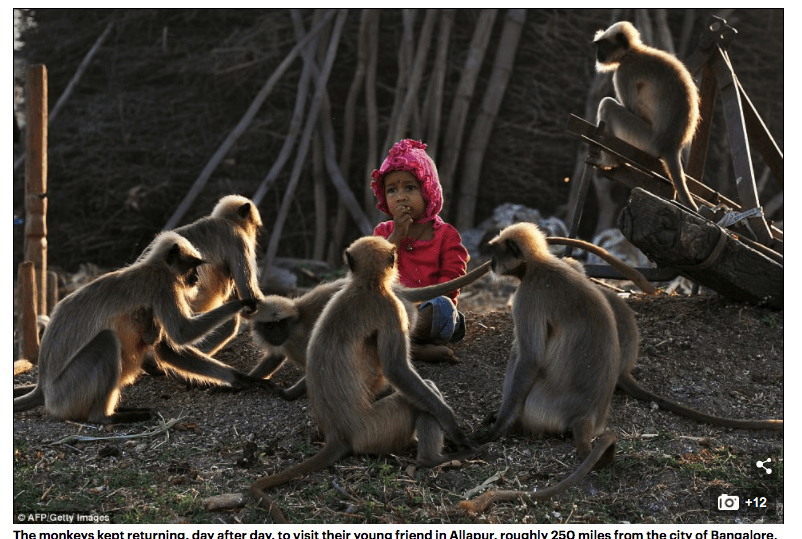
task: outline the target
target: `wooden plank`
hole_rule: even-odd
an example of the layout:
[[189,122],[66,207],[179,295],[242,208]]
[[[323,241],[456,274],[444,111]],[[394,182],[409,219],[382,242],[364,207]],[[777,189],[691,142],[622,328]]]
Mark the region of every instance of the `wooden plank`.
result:
[[783,309],[783,265],[740,242],[735,236],[695,213],[688,211],[674,203],[666,201],[641,189],[634,189],[628,202],[621,215],[619,225],[624,236],[660,266],[674,268],[683,275],[709,288],[730,299]]

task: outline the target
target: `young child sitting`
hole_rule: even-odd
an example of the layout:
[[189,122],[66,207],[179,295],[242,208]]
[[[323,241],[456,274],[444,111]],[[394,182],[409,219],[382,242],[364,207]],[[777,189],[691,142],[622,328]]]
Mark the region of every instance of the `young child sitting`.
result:
[[[374,233],[387,239],[397,247],[397,266],[400,282],[407,287],[416,288],[448,281],[465,274],[469,257],[457,230],[439,217],[443,202],[442,192],[435,164],[425,151],[426,145],[417,141],[406,139],[395,144],[379,169],[373,171],[371,184],[378,201],[377,207],[393,219],[376,225]],[[447,297],[442,296],[420,304],[417,325],[411,329],[412,358],[427,361],[457,361],[452,351],[446,344],[459,342],[465,335],[464,315],[456,309],[459,290]]]

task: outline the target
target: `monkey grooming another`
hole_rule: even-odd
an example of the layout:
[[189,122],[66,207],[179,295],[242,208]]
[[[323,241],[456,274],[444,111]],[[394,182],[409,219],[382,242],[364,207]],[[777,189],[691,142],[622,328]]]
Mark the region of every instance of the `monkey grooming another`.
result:
[[152,355],[159,366],[188,379],[229,385],[237,388],[254,387],[269,387],[264,380],[253,378],[207,356],[187,344],[198,339],[245,308],[251,310],[256,307],[253,299],[234,300],[201,315],[192,316],[188,301],[197,287],[201,255],[188,240],[173,232],[164,232],[155,239],[147,254],[129,266],[104,275],[67,296],[56,305],[42,339],[39,357],[39,379],[36,385],[15,388],[14,409],[18,412],[44,405],[48,413],[58,418],[106,424],[148,420],[152,414],[150,409],[117,407],[121,388],[134,382],[145,357]]
[[[189,302],[193,313],[202,313],[212,310],[230,299],[235,289],[239,298],[260,300],[263,296],[258,284],[256,265],[256,248],[259,231],[262,225],[260,214],[255,204],[248,198],[238,195],[226,195],[219,200],[210,215],[172,230],[186,239],[201,252],[206,263],[198,268],[199,281],[196,296]],[[212,356],[237,334],[241,317],[237,314],[219,327],[210,332],[195,347]],[[146,256],[153,244],[150,245],[139,258]]]
[[[343,278],[332,282],[320,284],[302,296],[292,299],[276,295],[265,296],[260,302],[256,313],[250,320],[252,336],[255,343],[266,352],[265,356],[249,374],[254,377],[268,378],[278,370],[287,358],[299,367],[305,368],[307,347],[313,327],[323,309],[334,294],[347,285],[349,279]],[[397,297],[406,303],[416,303],[429,300],[447,294],[472,282],[488,273],[491,268],[488,262],[468,273],[449,282],[418,288],[408,288],[396,282],[394,288]],[[305,376],[288,389],[275,387],[273,391],[286,400],[294,400],[306,394]],[[411,343],[411,359],[416,359],[416,345]],[[431,327],[431,320],[424,320],[423,325],[428,324],[426,331]],[[417,327],[413,317],[409,327]],[[413,314],[417,314],[417,308],[413,308]]]
[[[417,460],[418,466],[433,466],[448,460],[466,458],[478,451],[460,429],[456,416],[432,382],[421,378],[411,365],[409,357],[409,325],[415,309],[400,299],[395,290],[397,275],[395,264],[395,247],[384,238],[372,236],[356,240],[346,251],[345,255],[350,274],[347,284],[328,302],[313,329],[308,348],[306,373],[311,413],[325,439],[325,445],[318,454],[280,473],[262,478],[251,485],[250,492],[277,522],[286,522],[280,508],[264,493],[267,489],[283,484],[296,477],[324,469],[349,454],[381,454],[402,451],[418,436]],[[442,453],[444,437],[466,450],[446,456]],[[388,385],[396,391],[376,400]]]
[[[694,211],[698,209],[687,187],[681,161],[682,149],[692,141],[699,121],[699,99],[697,87],[684,64],[667,52],[643,44],[638,31],[631,23],[624,21],[613,24],[606,31],[597,31],[593,42],[596,47],[596,67],[599,72],[613,71],[613,82],[617,100],[606,96],[599,104],[597,120],[606,122],[606,128],[616,137],[663,161],[680,202]],[[613,155],[603,152],[598,166],[610,168],[618,164]]]

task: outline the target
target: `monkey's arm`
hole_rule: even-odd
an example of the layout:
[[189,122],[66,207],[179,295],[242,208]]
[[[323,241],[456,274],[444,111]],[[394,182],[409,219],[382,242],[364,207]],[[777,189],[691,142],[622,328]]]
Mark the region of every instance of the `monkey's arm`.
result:
[[407,397],[413,406],[429,413],[437,419],[449,439],[460,446],[473,447],[472,443],[467,439],[461,430],[453,410],[435,393],[431,389],[411,366],[408,357],[408,343],[405,335],[400,332],[379,331],[377,343],[382,365],[382,371],[384,375],[396,389]]
[[240,299],[254,299],[261,300],[264,296],[259,287],[256,272],[256,267],[255,254],[242,238],[237,238],[239,244],[235,250],[237,254],[232,261],[233,265],[231,269],[234,279],[236,288]]
[[[507,372],[505,376],[502,402],[496,415],[495,422],[492,427],[481,439],[483,443],[495,440],[505,433],[517,420],[527,396],[537,376],[536,363],[537,357],[542,357],[543,351],[541,345],[539,350],[529,349],[525,346],[523,351],[519,350],[519,339],[516,339],[510,352],[510,358]],[[539,336],[534,334],[527,337],[531,342],[538,343],[543,339]]]
[[286,359],[286,356],[282,354],[268,353],[249,373],[250,376],[261,378],[268,378],[280,368]]
[[251,310],[255,309],[256,305],[255,300],[249,299],[231,301],[211,311],[187,318],[178,307],[178,302],[176,298],[163,297],[154,302],[154,314],[160,321],[170,339],[175,343],[180,345],[195,341],[239,312],[245,307]]
[[159,364],[186,379],[204,382],[226,383],[235,389],[242,389],[252,387],[260,387],[273,390],[275,385],[272,381],[251,377],[236,370],[231,367],[204,354],[198,350],[189,346],[179,347],[165,339],[159,342],[155,348],[156,357]]

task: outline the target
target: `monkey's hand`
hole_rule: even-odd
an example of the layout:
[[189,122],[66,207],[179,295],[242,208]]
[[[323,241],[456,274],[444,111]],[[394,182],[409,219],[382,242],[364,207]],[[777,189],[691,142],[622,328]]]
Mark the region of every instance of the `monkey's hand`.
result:
[[477,442],[481,444],[485,444],[496,440],[501,437],[504,433],[506,429],[500,428],[500,424],[496,421],[493,426],[489,430],[482,434],[477,438]]
[[275,394],[280,390],[273,381],[266,379],[251,376],[247,374],[235,371],[235,380],[231,384],[232,389],[236,391],[254,388],[265,389],[270,391]]
[[247,317],[251,316],[256,313],[258,307],[258,303],[256,299],[252,298],[247,298],[239,300],[243,308],[243,315]]
[[457,429],[454,431],[446,432],[445,435],[448,440],[452,442],[452,444],[459,448],[465,448],[469,450],[474,451],[479,449],[479,444],[467,438],[464,434],[461,429]]

